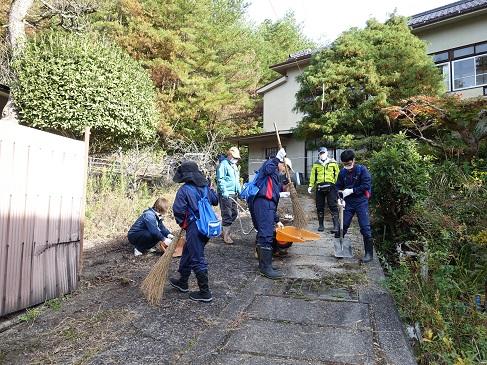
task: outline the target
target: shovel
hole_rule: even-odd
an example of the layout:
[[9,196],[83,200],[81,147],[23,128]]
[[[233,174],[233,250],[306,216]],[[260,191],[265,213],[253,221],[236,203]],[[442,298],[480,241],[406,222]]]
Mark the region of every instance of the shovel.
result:
[[338,204],[339,213],[340,229],[340,238],[335,238],[334,243],[335,254],[333,255],[337,258],[353,258],[352,250],[352,246],[351,242],[349,238],[343,238],[343,228],[344,208],[343,199],[339,198],[343,202]]

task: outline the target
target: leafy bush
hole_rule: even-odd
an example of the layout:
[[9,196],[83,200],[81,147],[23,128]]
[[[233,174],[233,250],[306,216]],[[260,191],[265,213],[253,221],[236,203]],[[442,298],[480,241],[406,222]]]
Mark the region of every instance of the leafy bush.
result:
[[13,67],[18,79],[13,88],[14,99],[23,123],[42,129],[79,137],[87,126],[91,127],[93,144],[97,150],[106,150],[118,146],[128,146],[136,142],[149,142],[154,137],[158,119],[155,91],[148,74],[139,64],[120,49],[101,40],[92,35],[82,35],[58,33],[49,33],[30,40],[21,56],[14,60]]
[[400,134],[384,144],[382,150],[373,153],[369,161],[369,165],[373,179],[373,204],[377,219],[388,227],[393,235],[397,234],[401,218],[413,207],[427,196],[429,187],[431,162],[429,158],[422,157],[417,151],[417,146],[415,141],[406,138],[404,134]]

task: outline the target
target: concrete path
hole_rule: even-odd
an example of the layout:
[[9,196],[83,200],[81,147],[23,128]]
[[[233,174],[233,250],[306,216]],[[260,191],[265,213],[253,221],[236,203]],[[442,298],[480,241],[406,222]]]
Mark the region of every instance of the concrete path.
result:
[[[376,257],[371,264],[361,265],[358,258],[362,257],[362,241],[355,221],[350,233],[354,248],[355,259],[336,260],[333,256],[333,237],[328,232],[330,225],[329,219],[319,241],[292,245],[288,257],[274,262],[285,274],[286,280],[273,281],[257,275],[223,311],[218,322],[196,339],[192,347],[187,350],[177,362],[196,364],[260,364],[265,365],[290,364],[416,364],[391,297],[381,284],[384,278],[383,272]],[[312,212],[312,201],[308,198],[307,207]],[[315,228],[318,222],[311,220],[309,226]]]

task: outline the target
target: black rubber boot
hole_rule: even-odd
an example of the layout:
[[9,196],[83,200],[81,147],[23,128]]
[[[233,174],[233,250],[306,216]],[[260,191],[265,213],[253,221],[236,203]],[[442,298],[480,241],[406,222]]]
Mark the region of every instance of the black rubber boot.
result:
[[367,263],[373,260],[373,241],[371,237],[364,237],[364,248],[365,254],[362,260],[362,262]]
[[180,278],[178,279],[174,278],[170,278],[170,285],[175,288],[181,292],[185,293],[189,291],[188,282],[188,281],[190,274],[191,273],[183,275],[180,272]]
[[324,232],[324,214],[323,212],[319,212],[318,215],[318,220],[319,224],[318,231],[322,232],[323,230]]
[[272,248],[262,248],[261,246],[260,251],[259,270],[261,274],[261,275],[274,280],[282,277],[282,273],[278,271],[275,270],[272,266]]
[[330,231],[331,234],[335,234],[339,232],[339,223],[338,214],[333,214],[332,219],[333,223],[333,227]]
[[191,300],[203,302],[209,302],[213,300],[212,295],[209,289],[208,280],[208,272],[206,271],[201,271],[196,273],[197,282],[200,290],[197,292],[191,292],[189,296]]

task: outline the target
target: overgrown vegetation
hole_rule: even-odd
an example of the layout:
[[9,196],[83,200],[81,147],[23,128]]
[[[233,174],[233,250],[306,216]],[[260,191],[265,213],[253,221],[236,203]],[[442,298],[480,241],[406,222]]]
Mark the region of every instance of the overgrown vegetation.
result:
[[400,135],[387,143],[381,151],[373,153],[369,161],[374,180],[375,226],[378,246],[385,256],[389,265],[388,285],[395,297],[405,322],[412,325],[419,322],[421,330],[418,346],[418,357],[420,364],[477,364],[487,361],[487,314],[484,309],[476,308],[474,297],[480,293],[484,301],[487,282],[487,246],[485,242],[487,220],[485,214],[487,207],[487,166],[483,160],[464,161],[460,164],[450,160],[432,160],[433,156],[421,156],[416,143]]

